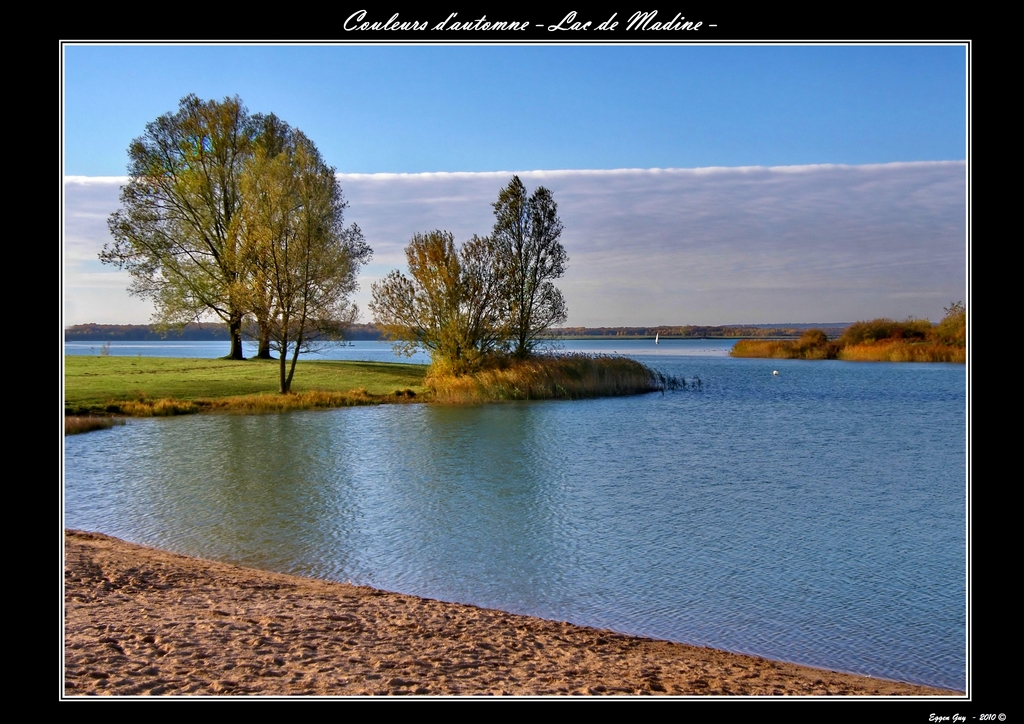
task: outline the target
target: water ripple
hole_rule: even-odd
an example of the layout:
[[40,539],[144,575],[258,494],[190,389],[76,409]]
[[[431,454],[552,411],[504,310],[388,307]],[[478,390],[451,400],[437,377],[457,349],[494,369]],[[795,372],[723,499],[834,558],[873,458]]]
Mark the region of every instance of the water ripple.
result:
[[666,372],[703,380],[702,390],[614,399],[457,407],[401,406],[255,416],[208,416],[130,421],[125,427],[66,438],[65,524],[194,555],[569,621],[847,671],[961,689],[965,686],[965,430],[963,369],[944,365],[878,365],[660,356],[646,360]]

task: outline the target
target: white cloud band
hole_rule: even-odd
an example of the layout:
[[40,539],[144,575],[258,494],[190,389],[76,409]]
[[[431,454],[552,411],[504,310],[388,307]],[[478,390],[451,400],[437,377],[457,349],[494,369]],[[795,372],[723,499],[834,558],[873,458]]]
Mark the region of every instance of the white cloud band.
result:
[[[552,190],[565,226],[563,241],[570,256],[569,273],[559,282],[568,302],[571,325],[683,324],[843,321],[879,316],[940,316],[943,304],[966,297],[966,164],[961,161],[846,166],[834,165],[684,169],[646,169],[518,172],[529,190],[543,184]],[[349,205],[347,220],[358,222],[375,253],[356,301],[365,309],[371,280],[404,265],[403,248],[414,233],[441,227],[453,232],[458,240],[489,232],[493,221],[490,205],[513,173],[339,174]],[[95,256],[107,241],[106,218],[117,206],[122,177],[66,177],[65,182],[64,269],[66,302],[64,322],[141,322],[138,304],[99,279],[120,279],[125,274],[100,266]]]

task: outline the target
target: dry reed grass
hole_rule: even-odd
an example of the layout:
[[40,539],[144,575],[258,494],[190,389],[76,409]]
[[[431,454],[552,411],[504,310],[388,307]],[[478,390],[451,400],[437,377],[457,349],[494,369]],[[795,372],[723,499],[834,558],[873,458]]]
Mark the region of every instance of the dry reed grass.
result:
[[793,341],[777,340],[738,340],[730,352],[730,356],[744,358],[770,358],[785,359],[793,357],[790,353],[793,345]]
[[328,391],[311,391],[285,394],[265,393],[209,399],[183,400],[168,398],[157,400],[143,398],[125,401],[112,401],[106,405],[106,412],[134,417],[169,416],[204,412],[220,412],[244,414],[274,413],[290,410],[317,409],[423,401],[412,389],[396,390],[390,395],[373,395],[363,387],[346,392]]
[[80,434],[96,430],[107,429],[114,426],[125,424],[125,420],[120,418],[89,416],[66,416],[64,419],[64,435]]
[[840,347],[835,343],[823,340],[810,342],[802,338],[798,340],[739,340],[730,352],[730,356],[746,358],[805,359],[811,360],[836,359]]
[[840,352],[839,359],[851,361],[925,362],[966,363],[966,347],[925,342],[910,342],[903,340],[882,340],[877,342],[869,342],[845,346]]
[[411,390],[397,390],[390,395],[375,395],[370,393],[364,387],[345,392],[329,391],[313,391],[285,394],[271,393],[224,398],[208,401],[208,410],[247,414],[279,412],[290,410],[319,409],[399,403],[417,401],[416,393]]
[[118,414],[133,417],[171,416],[196,413],[201,409],[198,401],[186,401],[169,398],[155,400],[144,398],[133,400],[118,401],[107,404],[106,409],[108,413]]
[[525,360],[501,359],[474,373],[460,376],[434,372],[429,373],[424,383],[432,388],[435,401],[458,404],[508,400],[568,399],[636,394],[686,386],[683,381],[665,376],[632,359],[617,357],[568,354],[535,357]]

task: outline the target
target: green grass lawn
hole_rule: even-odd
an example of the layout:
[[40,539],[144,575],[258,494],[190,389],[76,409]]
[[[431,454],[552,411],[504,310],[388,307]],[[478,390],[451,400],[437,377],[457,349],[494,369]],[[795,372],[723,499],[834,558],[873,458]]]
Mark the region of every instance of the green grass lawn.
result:
[[[275,360],[232,361],[219,359],[186,359],[115,356],[75,356],[64,357],[65,412],[76,413],[102,411],[109,402],[140,399],[213,400],[236,396],[277,393],[279,386],[279,363]],[[315,391],[342,392],[363,388],[371,395],[391,395],[397,390],[410,389],[420,395],[428,390],[423,384],[427,366],[411,364],[343,361],[309,361],[299,358],[291,390],[296,393]]]

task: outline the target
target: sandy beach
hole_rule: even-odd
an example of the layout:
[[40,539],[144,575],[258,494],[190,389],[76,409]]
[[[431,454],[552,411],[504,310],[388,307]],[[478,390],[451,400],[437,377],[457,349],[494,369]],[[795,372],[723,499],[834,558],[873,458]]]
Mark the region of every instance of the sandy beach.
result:
[[64,695],[304,695],[308,696],[435,695],[474,695],[557,696],[561,695],[916,696],[957,695],[949,691],[834,672],[680,644],[349,585],[248,569],[143,547],[100,534],[65,531]]

